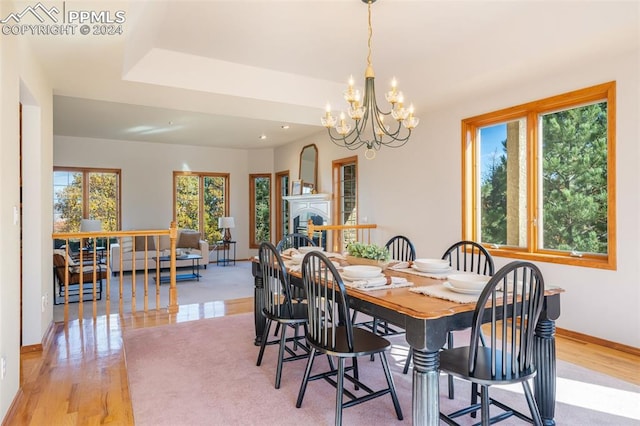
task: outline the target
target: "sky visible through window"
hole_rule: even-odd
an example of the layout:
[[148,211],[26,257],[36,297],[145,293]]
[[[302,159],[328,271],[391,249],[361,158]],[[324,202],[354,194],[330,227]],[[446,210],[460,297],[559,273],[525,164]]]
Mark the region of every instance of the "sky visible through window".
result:
[[501,144],[507,137],[507,127],[505,123],[492,126],[480,128],[480,154],[481,158],[480,162],[481,166],[481,181],[483,182],[487,177],[491,167],[498,158],[506,155]]

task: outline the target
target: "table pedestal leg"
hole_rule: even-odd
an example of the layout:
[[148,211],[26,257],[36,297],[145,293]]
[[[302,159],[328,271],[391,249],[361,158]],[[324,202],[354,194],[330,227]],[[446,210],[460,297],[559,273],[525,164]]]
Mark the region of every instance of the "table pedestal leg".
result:
[[254,316],[255,330],[256,336],[254,342],[255,346],[260,346],[261,344],[263,333],[266,323],[266,318],[262,315],[263,305],[263,299],[262,295],[263,291],[263,282],[262,278],[258,276],[254,276]]
[[414,348],[413,353],[413,406],[412,415],[413,425],[427,425],[434,426],[439,424],[439,352],[428,352],[424,350],[419,350]]
[[537,374],[534,379],[534,394],[544,425],[551,426],[556,424],[554,419],[556,394],[556,366],[555,343],[555,322],[548,319],[540,319],[537,324],[535,334],[535,363],[537,367]]

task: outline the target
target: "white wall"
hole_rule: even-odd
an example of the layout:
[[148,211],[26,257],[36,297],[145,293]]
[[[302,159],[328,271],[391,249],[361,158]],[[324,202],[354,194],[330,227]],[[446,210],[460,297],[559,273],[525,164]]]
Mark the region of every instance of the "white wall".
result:
[[[460,124],[464,118],[613,80],[617,81],[617,239],[618,268],[614,271],[575,267],[538,262],[547,284],[559,286],[567,291],[562,296],[562,313],[557,323],[559,327],[640,348],[640,192],[640,113],[639,109],[640,85],[639,53],[635,51],[616,57],[595,59],[592,63],[580,64],[549,76],[540,76],[540,80],[523,82],[517,87],[505,87],[500,93],[488,93],[482,98],[471,98],[447,107],[420,113],[421,122],[407,146],[397,149],[382,149],[374,160],[364,160],[363,150],[359,150],[359,217],[379,225],[376,237],[378,243],[384,243],[392,235],[405,234],[414,241],[420,257],[437,257],[452,243],[461,238],[461,147]],[[313,141],[319,147],[321,192],[331,192],[330,161],[352,155],[352,151],[338,148],[324,135],[276,150],[276,170],[292,168],[292,179],[297,175],[298,156],[302,146]],[[496,258],[497,267],[501,267],[511,259]]]
[[[248,245],[248,174],[254,172],[249,169],[248,151],[244,150],[225,149],[125,141],[56,136],[54,140],[54,166],[103,167],[121,169],[122,189],[122,229],[165,229],[169,227],[173,213],[173,171],[218,172],[230,174],[230,215],[235,217],[236,227],[233,231],[233,237],[237,242],[237,259],[245,259],[249,256]],[[268,156],[261,154],[268,158],[273,158],[270,151]]]
[[[0,185],[2,192],[0,199],[0,233],[2,240],[0,247],[0,356],[6,360],[6,377],[0,381],[0,416],[4,417],[18,390],[20,377],[20,346],[39,345],[52,320],[52,310],[51,303],[41,309],[42,296],[51,295],[51,220],[45,220],[46,215],[51,217],[51,162],[52,116],[51,89],[42,71],[25,43],[24,37],[1,36],[0,41]],[[20,141],[19,104],[23,103],[23,147],[22,216],[14,221],[14,210],[20,206]],[[11,2],[0,3],[0,16],[5,16],[14,9]],[[22,249],[25,254],[21,277],[20,258],[20,221],[22,228]],[[20,316],[21,309],[23,315],[22,324]]]
[[[18,44],[16,40],[6,37],[0,37],[0,108],[0,160],[2,164],[0,168],[0,186],[2,193],[0,211],[0,235],[2,239],[0,246],[0,356],[7,361],[7,375],[0,383],[0,414],[3,418],[19,388],[19,353],[20,348],[19,323],[20,296],[19,251],[19,226],[14,223],[14,208],[19,207],[19,130],[19,103]],[[4,16],[7,9],[1,2],[0,7],[0,15]]]

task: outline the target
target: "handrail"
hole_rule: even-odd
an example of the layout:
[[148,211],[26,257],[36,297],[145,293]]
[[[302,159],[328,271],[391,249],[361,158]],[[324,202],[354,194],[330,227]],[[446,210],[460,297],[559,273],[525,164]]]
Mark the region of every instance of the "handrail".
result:
[[[169,229],[112,231],[78,232],[64,232],[52,234],[52,239],[63,240],[65,244],[64,278],[58,284],[64,287],[65,320],[68,320],[68,308],[70,288],[69,279],[70,267],[69,263],[70,255],[69,242],[80,240],[80,247],[84,246],[84,240],[93,241],[92,247],[86,250],[81,248],[78,263],[80,273],[78,287],[78,310],[79,318],[82,318],[82,314],[85,290],[92,292],[92,298],[86,302],[93,302],[94,316],[97,308],[97,289],[99,284],[101,297],[103,292],[106,293],[106,312],[110,313],[111,258],[111,240],[116,238],[119,244],[123,238],[129,237],[133,239],[133,248],[135,252],[135,237],[151,237],[169,236],[170,244],[170,266],[169,304],[166,310],[170,313],[178,312],[176,276],[176,250],[178,231],[176,223],[172,222]],[[145,253],[143,278],[144,286],[144,310],[148,311],[149,269],[148,260],[149,256]],[[97,259],[103,255],[98,255],[98,239],[106,239],[104,250],[104,262],[106,266],[106,290],[102,288],[102,263]],[[135,271],[135,255],[132,259],[133,265],[131,275],[131,295],[132,311],[136,310],[136,275],[141,275]],[[119,267],[120,275],[119,303],[121,314],[123,307],[123,268],[123,258],[121,254]],[[93,266],[93,279],[85,282],[85,266]],[[159,280],[155,283],[156,291],[156,310],[160,304],[160,284]],[[156,276],[160,277],[160,262],[156,262]],[[155,249],[157,257],[161,257],[160,244]],[[148,252],[148,246],[145,238],[144,251]],[[54,301],[59,296],[54,293]],[[54,291],[56,277],[54,272]]]
[[[329,225],[315,225],[311,219],[309,219],[307,227],[307,233],[310,239],[315,238],[317,232],[326,231],[336,231],[332,233],[332,251],[337,252],[342,252],[345,248],[343,244],[345,240],[344,235],[345,231],[353,230],[353,234],[349,240],[354,241],[365,242],[365,233],[366,235],[366,242],[367,244],[371,243],[371,230],[377,228],[377,224],[363,224]],[[323,245],[322,240],[320,245],[321,247]]]

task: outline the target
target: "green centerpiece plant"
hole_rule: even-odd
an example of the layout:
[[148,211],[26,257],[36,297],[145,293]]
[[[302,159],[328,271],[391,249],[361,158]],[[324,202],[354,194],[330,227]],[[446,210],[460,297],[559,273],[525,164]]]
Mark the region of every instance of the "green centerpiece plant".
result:
[[382,247],[376,244],[366,244],[358,242],[352,242],[347,245],[347,262],[350,264],[355,264],[374,265],[382,267],[384,270],[390,261],[390,255],[389,251],[386,247]]

